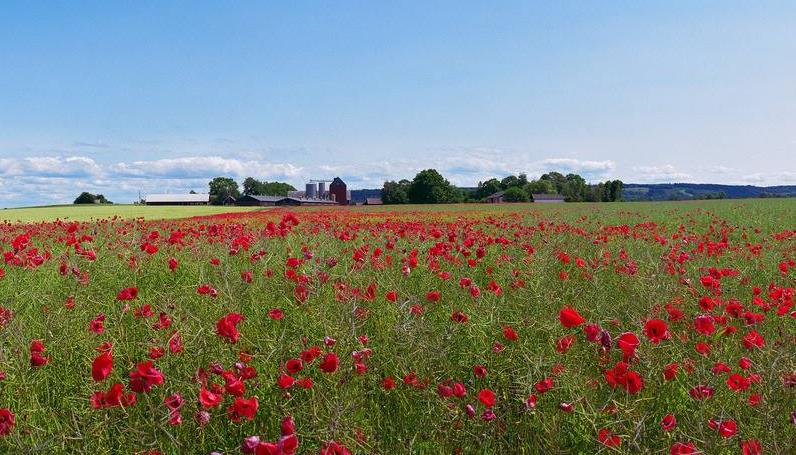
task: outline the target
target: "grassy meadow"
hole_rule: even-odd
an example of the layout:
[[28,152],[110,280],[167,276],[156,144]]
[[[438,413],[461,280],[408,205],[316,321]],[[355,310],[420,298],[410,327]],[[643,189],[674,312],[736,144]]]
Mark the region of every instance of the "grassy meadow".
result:
[[170,219],[226,213],[232,213],[261,210],[264,208],[225,206],[152,206],[124,204],[101,205],[97,204],[74,205],[73,204],[35,207],[0,209],[0,221],[15,222],[32,222],[53,221],[57,219],[75,221],[86,221],[94,219],[117,217],[123,218]]
[[269,209],[256,211],[226,207],[71,206],[3,211],[3,217],[27,222],[0,224],[0,250],[4,251],[0,293],[0,453],[258,453],[366,454],[621,453],[793,454],[796,444],[796,323],[796,199],[648,203],[480,205]]

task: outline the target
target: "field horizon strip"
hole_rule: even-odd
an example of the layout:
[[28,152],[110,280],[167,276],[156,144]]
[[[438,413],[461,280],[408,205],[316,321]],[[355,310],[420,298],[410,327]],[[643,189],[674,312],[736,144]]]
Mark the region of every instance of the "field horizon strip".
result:
[[352,207],[172,207],[120,206],[11,209],[21,221],[0,224],[0,453],[262,454],[505,453],[621,453],[792,454],[796,446],[796,199],[759,199],[645,203],[477,204]]

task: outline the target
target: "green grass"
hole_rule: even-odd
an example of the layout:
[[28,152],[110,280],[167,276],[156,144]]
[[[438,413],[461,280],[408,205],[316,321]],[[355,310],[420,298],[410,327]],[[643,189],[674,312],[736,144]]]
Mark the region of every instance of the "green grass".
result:
[[110,218],[115,216],[123,218],[171,219],[214,214],[253,211],[262,208],[219,206],[152,206],[116,204],[112,205],[62,205],[7,209],[0,210],[0,221],[19,222],[31,222],[52,221],[58,219],[65,219],[79,221],[87,221],[93,219]]
[[[783,386],[782,376],[796,370],[794,319],[767,312],[764,321],[749,328],[740,317],[728,320],[739,332],[729,336],[696,334],[692,327],[700,296],[710,294],[698,283],[709,267],[728,268],[739,273],[722,279],[722,302],[736,299],[752,312],[763,312],[751,303],[753,286],[760,286],[766,299],[770,285],[795,287],[796,273],[780,274],[777,263],[796,254],[796,238],[775,235],[796,226],[796,199],[603,204],[528,204],[373,207],[293,208],[302,223],[284,236],[264,236],[269,220],[278,225],[284,209],[228,219],[80,223],[74,237],[97,256],[92,261],[67,242],[67,226],[0,224],[0,247],[11,254],[11,239],[29,232],[32,243],[18,253],[25,262],[46,251],[50,259],[37,267],[7,263],[0,284],[0,304],[14,313],[0,328],[0,406],[16,413],[16,427],[0,441],[0,453],[133,453],[155,448],[166,454],[219,452],[239,455],[242,438],[256,434],[273,441],[283,415],[294,416],[301,441],[300,453],[317,453],[323,442],[336,439],[358,453],[668,453],[673,441],[692,441],[707,454],[739,454],[739,440],[761,439],[766,453],[793,453],[794,427],[787,419],[796,406],[794,391]],[[232,370],[244,350],[259,376],[246,381],[246,397],[257,396],[261,407],[254,421],[230,422],[225,413],[233,398],[228,395],[204,428],[193,421],[200,385],[193,379],[197,370],[215,363]],[[565,329],[558,321],[558,310],[568,303],[616,337],[627,330],[640,336],[639,358],[631,367],[643,375],[645,388],[635,396],[606,385],[602,373],[622,357],[616,348],[605,355],[577,329]],[[155,360],[166,381],[129,408],[91,409],[88,397],[116,382],[129,385],[129,373],[155,346],[165,348],[174,330],[182,337],[186,351]],[[281,391],[275,383],[286,361],[312,345],[323,346],[324,335],[334,337],[341,364],[336,374],[320,373],[317,360],[295,376],[313,378],[313,389]],[[733,392],[711,368],[720,360],[736,371],[739,357],[748,355],[762,380],[743,393]],[[652,316],[668,319],[662,306],[677,301],[687,317],[671,324],[672,339],[651,344],[642,333],[643,322]],[[232,207],[84,207],[115,210],[95,217],[130,214],[128,209],[154,210],[153,218],[196,215],[195,209],[231,211]],[[90,374],[97,345],[113,342],[114,370],[106,381],[93,383]],[[239,342],[230,345],[216,335],[216,320],[231,311],[244,314]],[[313,292],[301,305],[294,297],[295,282],[286,276],[286,258],[313,256],[297,268]],[[170,426],[163,399],[174,392],[185,397],[182,426]],[[372,351],[366,375],[354,374],[351,352],[364,349],[357,336],[367,334]],[[485,422],[475,395],[484,387],[496,391],[496,421]],[[540,396],[536,410],[527,411],[523,402],[537,381],[554,375],[555,389]],[[731,417],[739,422],[739,435],[725,440],[707,427],[707,420]],[[465,383],[469,395],[461,399],[437,397],[437,385],[449,380]],[[31,369],[29,347],[32,339],[42,339],[50,364]],[[670,248],[689,253],[682,276],[667,273]],[[693,373],[681,372],[673,382],[662,380],[665,363],[693,361]],[[609,451],[596,440],[601,427],[621,435],[622,447]],[[706,401],[691,400],[687,390],[700,382],[716,388],[716,396]],[[763,349],[744,349],[741,339],[752,328],[760,331],[767,343]],[[115,294],[130,285],[141,291],[128,312]],[[657,422],[669,411],[677,415],[678,428],[665,434]],[[351,298],[354,287],[362,291],[374,282],[378,287],[373,301]],[[556,353],[556,341],[568,334],[578,339],[567,354]],[[419,265],[405,276],[401,266],[412,250],[418,250]],[[103,334],[90,333],[88,323],[100,313],[107,317]],[[458,282],[466,275],[482,289],[476,300]],[[561,251],[588,261],[584,270],[558,259]],[[195,289],[204,282],[218,289],[218,298],[198,295]],[[167,331],[152,328],[161,311],[174,322]],[[404,386],[402,378],[413,371],[428,387]],[[706,358],[695,353],[696,341],[710,342],[714,351]],[[151,237],[160,250],[152,256],[140,250],[141,242]],[[151,304],[154,318],[136,318],[132,309]],[[509,324],[519,333],[519,341],[507,342],[500,331]],[[387,392],[379,385],[386,375],[394,376],[399,387]],[[700,252],[698,244],[719,244],[725,236],[729,247]],[[286,318],[275,322],[266,315],[270,308],[283,308]],[[365,261],[355,265],[353,250],[369,245]],[[452,323],[451,312],[462,311],[471,318],[467,324]],[[485,364],[490,374],[477,379],[472,372],[474,364]],[[167,241],[176,229],[186,233],[183,245]],[[752,391],[764,397],[757,408],[745,404]],[[33,215],[56,217],[52,208],[27,209]],[[471,268],[466,262],[481,246],[484,257]],[[429,290],[441,291],[441,301],[431,304],[425,297]],[[466,418],[464,404],[475,404],[479,417]],[[631,275],[616,270],[632,261],[638,271]],[[421,317],[408,313],[414,303],[426,309]],[[575,413],[560,412],[561,402],[574,403]],[[503,288],[500,296],[488,290],[492,279]],[[180,262],[175,273],[166,268],[171,256]],[[384,293],[397,290],[398,302],[387,302]],[[242,271],[253,271],[252,284],[241,281]],[[251,241],[248,250],[233,248],[241,239]],[[377,247],[384,249],[380,260],[369,259]],[[495,342],[504,343],[505,351],[494,353]],[[442,280],[432,266],[452,276]],[[57,269],[62,262],[69,266],[63,276]],[[63,305],[73,295],[74,309]]]

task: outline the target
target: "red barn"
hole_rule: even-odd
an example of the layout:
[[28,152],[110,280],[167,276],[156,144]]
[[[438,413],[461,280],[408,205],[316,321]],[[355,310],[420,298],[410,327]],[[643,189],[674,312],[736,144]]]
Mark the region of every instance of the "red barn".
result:
[[341,205],[348,205],[347,192],[347,186],[339,177],[335,177],[329,186],[329,193],[333,195],[336,202]]

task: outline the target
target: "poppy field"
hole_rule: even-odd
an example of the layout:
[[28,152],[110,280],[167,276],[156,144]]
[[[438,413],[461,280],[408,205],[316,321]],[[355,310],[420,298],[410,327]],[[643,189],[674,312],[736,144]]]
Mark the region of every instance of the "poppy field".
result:
[[796,452],[796,203],[792,200],[748,200],[683,203],[541,204],[274,210],[156,221],[115,217],[97,221],[53,221],[0,224],[0,453],[251,454],[539,453],[784,454]]

